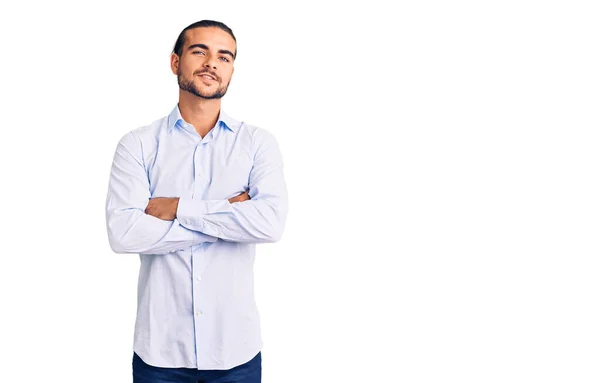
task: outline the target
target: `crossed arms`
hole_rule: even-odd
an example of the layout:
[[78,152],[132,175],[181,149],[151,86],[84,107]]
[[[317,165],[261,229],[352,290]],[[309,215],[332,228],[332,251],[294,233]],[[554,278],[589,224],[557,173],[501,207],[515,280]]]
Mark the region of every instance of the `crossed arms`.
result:
[[247,192],[227,200],[200,200],[188,198],[151,198],[148,178],[143,160],[141,142],[134,132],[129,133],[120,140],[116,149],[111,170],[106,206],[106,220],[109,243],[115,253],[162,254],[184,249],[206,242],[224,241],[250,243],[276,242],[281,238],[287,214],[287,192],[283,174],[283,162],[276,140],[269,132],[262,130],[256,132],[253,142],[255,153],[254,164],[249,176],[249,188]]
[[[177,213],[179,198],[156,197],[151,199],[150,200],[145,210],[145,213],[163,220],[172,221],[177,217]],[[248,191],[246,191],[237,196],[228,199],[229,203],[242,202],[250,199]]]

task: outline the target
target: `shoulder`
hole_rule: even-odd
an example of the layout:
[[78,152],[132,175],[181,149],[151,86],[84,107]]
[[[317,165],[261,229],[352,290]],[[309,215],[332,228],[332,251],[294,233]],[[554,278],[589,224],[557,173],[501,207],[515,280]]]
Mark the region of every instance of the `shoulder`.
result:
[[136,147],[140,148],[156,141],[163,131],[166,131],[167,127],[167,116],[154,121],[147,125],[140,126],[129,131],[122,136],[118,143],[132,149]]
[[222,112],[222,118],[226,125],[232,130],[236,132],[236,140],[241,140],[244,146],[251,146],[255,152],[266,146],[277,146],[277,141],[273,133],[269,129],[255,125],[246,121],[239,120],[231,116],[224,112]]
[[241,122],[240,133],[247,135],[251,141],[253,146],[256,148],[257,146],[278,144],[275,135],[268,129],[244,122]]
[[281,160],[281,154],[279,144],[274,134],[270,129],[243,122],[240,130],[240,134],[244,134],[247,138],[252,149],[252,155],[255,161],[267,159],[269,162]]
[[141,126],[130,131],[131,134],[138,137],[142,140],[150,138],[155,138],[160,135],[161,132],[167,130],[167,121],[168,117],[164,117],[159,119],[158,119],[147,125]]

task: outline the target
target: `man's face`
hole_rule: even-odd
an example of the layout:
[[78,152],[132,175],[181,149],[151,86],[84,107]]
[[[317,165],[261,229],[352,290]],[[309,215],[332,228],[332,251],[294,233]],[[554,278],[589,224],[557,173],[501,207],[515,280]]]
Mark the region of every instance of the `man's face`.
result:
[[186,38],[180,58],[174,52],[171,57],[171,70],[177,75],[179,87],[183,90],[205,99],[217,99],[222,97],[226,94],[234,69],[233,65],[236,48],[236,43],[228,33],[218,28],[212,27],[200,27],[186,31]]

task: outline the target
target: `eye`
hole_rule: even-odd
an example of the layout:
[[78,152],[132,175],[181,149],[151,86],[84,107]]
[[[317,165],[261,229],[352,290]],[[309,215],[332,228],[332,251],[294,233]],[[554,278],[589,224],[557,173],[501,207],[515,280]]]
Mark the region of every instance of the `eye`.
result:
[[226,62],[227,62],[231,61],[226,57],[223,56],[219,58],[221,59]]
[[202,54],[203,56],[204,52],[202,51],[193,51],[192,54]]

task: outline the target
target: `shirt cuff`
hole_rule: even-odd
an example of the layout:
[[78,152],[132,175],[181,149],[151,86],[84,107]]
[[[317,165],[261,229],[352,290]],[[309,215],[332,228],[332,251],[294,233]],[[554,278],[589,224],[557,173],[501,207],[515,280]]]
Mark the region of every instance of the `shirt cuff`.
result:
[[193,230],[202,230],[202,221],[201,217],[205,214],[207,207],[205,201],[201,200],[196,200],[189,198],[180,198],[178,204],[176,215],[176,217],[180,223],[184,226]]
[[210,215],[216,214],[231,213],[232,209],[231,205],[228,200],[198,200],[190,198],[180,198],[177,209],[176,216],[181,225],[191,230],[201,232],[209,236],[218,237],[222,234],[222,226],[217,222],[215,222],[215,218],[207,219]]

